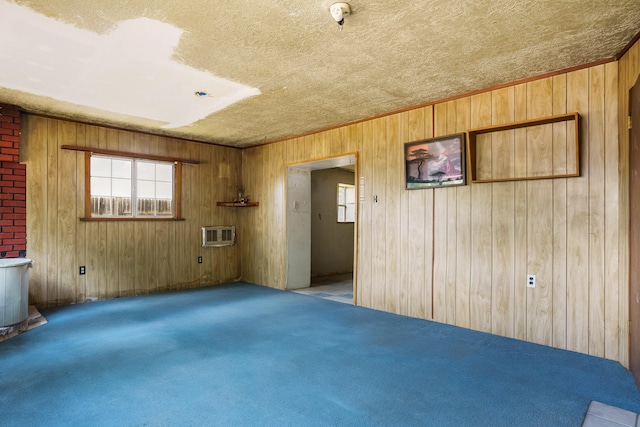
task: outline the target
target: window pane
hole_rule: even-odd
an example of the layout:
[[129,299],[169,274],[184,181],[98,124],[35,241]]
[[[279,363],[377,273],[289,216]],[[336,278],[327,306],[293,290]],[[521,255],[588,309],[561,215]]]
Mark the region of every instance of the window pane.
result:
[[354,186],[350,186],[346,188],[345,187],[346,193],[346,204],[354,204],[356,200],[355,193],[355,188]]
[[91,176],[110,177],[111,175],[111,159],[107,158],[100,157],[96,157],[92,156],[91,159]]
[[355,186],[351,184],[339,183],[338,186],[338,222],[354,222],[355,218],[355,203],[356,195]]
[[91,196],[91,212],[92,216],[112,216],[112,197],[95,197]]
[[154,180],[156,177],[156,165],[151,163],[141,162],[137,162],[137,178],[141,180]]
[[151,198],[137,198],[137,216],[153,216],[155,213],[155,199]]
[[173,197],[173,188],[172,183],[168,182],[156,182],[156,197],[160,199],[172,199]]
[[345,189],[343,185],[344,184],[338,184],[338,204],[342,205],[346,204],[345,201],[346,201],[345,196]]
[[172,216],[173,214],[173,204],[172,200],[161,199],[157,199],[156,202],[156,214],[159,216]]
[[115,178],[131,178],[132,161],[130,160],[112,159],[112,176]]
[[346,206],[345,222],[355,222],[355,204],[350,204]]
[[144,181],[138,180],[137,193],[137,198],[148,198],[152,199],[156,197],[155,192],[155,185],[154,181]]
[[167,163],[160,163],[156,165],[156,180],[158,181],[173,182],[173,164]]
[[91,196],[111,196],[111,178],[91,177]]
[[132,216],[131,203],[131,198],[123,197],[113,197],[113,215],[118,216]]
[[113,178],[112,181],[112,195],[120,197],[131,197],[131,179],[121,179]]

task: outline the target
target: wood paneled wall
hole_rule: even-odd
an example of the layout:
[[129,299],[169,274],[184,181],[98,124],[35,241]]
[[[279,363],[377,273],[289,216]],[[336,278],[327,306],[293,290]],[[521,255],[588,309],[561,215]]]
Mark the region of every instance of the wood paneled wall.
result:
[[[259,208],[238,213],[240,233],[252,243],[241,245],[242,275],[244,280],[280,289],[285,288],[285,165],[353,152],[359,153],[358,177],[365,180],[364,203],[359,204],[357,239],[357,304],[409,316],[422,318],[617,360],[627,364],[626,305],[626,281],[624,253],[625,230],[620,197],[625,190],[619,173],[621,153],[619,147],[619,77],[617,61],[482,93],[281,142],[243,150],[242,173],[247,192],[261,204]],[[581,177],[531,181],[474,184],[461,187],[408,191],[404,189],[403,143],[465,131],[471,129],[576,111],[582,116]],[[513,132],[494,137],[490,150],[513,150],[511,168],[527,170],[526,155],[512,144]],[[554,125],[542,135],[532,131],[524,140],[551,141],[564,138],[565,127]],[[526,274],[537,275],[537,288],[526,288]]]
[[[216,207],[216,201],[227,200],[234,195],[240,176],[241,150],[220,147],[30,115],[26,115],[23,121],[21,158],[27,165],[27,256],[36,261],[30,275],[30,303],[40,306],[50,306],[133,295],[173,289],[180,289],[232,281],[240,277],[237,246],[222,248],[201,248],[201,225],[236,225],[236,211],[232,208]],[[84,153],[60,149],[66,144],[178,157],[200,160],[201,164],[183,166],[183,221],[141,222],[82,222],[78,219],[84,215]],[[78,275],[80,265],[86,266],[86,275]],[[197,256],[203,256],[203,263],[198,265]]]

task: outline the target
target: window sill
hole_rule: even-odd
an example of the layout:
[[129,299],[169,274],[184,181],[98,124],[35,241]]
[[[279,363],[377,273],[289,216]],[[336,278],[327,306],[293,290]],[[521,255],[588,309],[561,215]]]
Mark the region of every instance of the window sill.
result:
[[252,207],[259,206],[259,202],[249,202],[245,203],[231,202],[217,202],[217,206],[230,207]]
[[138,217],[134,218],[130,217],[126,218],[104,217],[95,217],[97,218],[89,217],[82,217],[78,219],[82,222],[118,222],[131,221],[135,222],[146,221],[151,221],[155,222],[160,221],[184,221],[184,218],[173,218],[175,217],[167,218],[146,218]]

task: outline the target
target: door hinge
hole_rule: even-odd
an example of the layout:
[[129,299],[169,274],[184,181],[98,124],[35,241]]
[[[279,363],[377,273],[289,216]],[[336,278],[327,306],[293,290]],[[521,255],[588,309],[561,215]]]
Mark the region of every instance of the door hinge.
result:
[[632,117],[630,114],[628,117],[628,123],[627,123],[629,131],[631,128],[632,130]]

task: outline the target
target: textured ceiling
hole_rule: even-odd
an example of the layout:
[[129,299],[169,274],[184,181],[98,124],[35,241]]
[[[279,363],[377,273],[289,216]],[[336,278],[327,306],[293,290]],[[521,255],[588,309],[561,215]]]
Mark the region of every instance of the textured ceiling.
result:
[[[352,15],[346,17],[342,30],[328,12],[333,0],[217,0],[164,1],[156,0],[54,0],[0,1],[0,74],[0,102],[18,105],[28,111],[118,127],[239,147],[245,147],[294,136],[552,71],[564,69],[616,56],[640,30],[640,3],[636,0],[421,0],[351,1]],[[212,80],[217,79],[241,91],[223,100]],[[38,59],[17,52],[34,52],[34,44],[48,53]],[[43,77],[24,74],[36,62]],[[193,91],[212,89],[211,97],[195,97]],[[173,106],[184,115],[173,120],[166,117],[177,112],[161,108]],[[86,47],[99,42],[100,57]],[[123,35],[118,43],[111,41],[120,28]],[[127,22],[134,27],[133,33],[123,32]],[[142,21],[152,27],[135,26]]]

